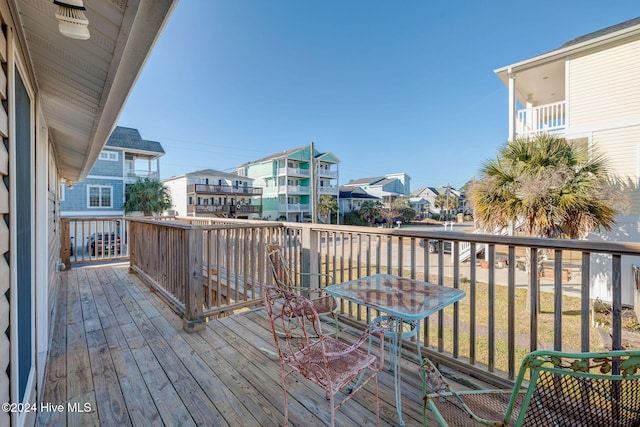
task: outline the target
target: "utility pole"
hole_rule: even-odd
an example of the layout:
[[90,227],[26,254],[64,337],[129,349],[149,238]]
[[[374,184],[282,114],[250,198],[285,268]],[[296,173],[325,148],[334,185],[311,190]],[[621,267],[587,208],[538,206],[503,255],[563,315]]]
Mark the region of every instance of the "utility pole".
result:
[[313,140],[310,144],[310,169],[311,191],[311,213],[312,223],[317,223],[317,183],[315,155],[314,143]]

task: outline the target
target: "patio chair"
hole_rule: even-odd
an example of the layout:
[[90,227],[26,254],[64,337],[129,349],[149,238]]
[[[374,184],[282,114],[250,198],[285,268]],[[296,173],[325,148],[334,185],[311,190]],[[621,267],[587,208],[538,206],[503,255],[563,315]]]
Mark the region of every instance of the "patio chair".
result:
[[522,362],[513,390],[499,390],[453,391],[433,364],[425,358],[420,369],[423,382],[423,417],[426,426],[427,407],[441,426],[468,426],[477,424],[493,426],[598,426],[640,426],[640,350],[591,353],[568,353],[540,350],[528,354]]
[[[331,426],[335,424],[335,411],[341,407],[372,379],[375,383],[376,425],[379,425],[378,382],[377,375],[384,361],[384,339],[381,340],[380,355],[375,356],[359,348],[372,332],[370,326],[365,330],[356,343],[351,345],[335,338],[323,335],[317,311],[314,304],[305,297],[276,286],[267,286],[264,299],[280,362],[282,387],[284,394],[284,425],[288,426],[288,395],[286,385],[286,377],[295,372],[323,388],[325,392],[325,398],[330,401],[331,413]],[[347,386],[355,382],[363,371],[369,374],[357,386],[350,390]],[[345,388],[344,396],[336,405],[335,396]],[[381,338],[385,331],[380,327],[377,331]]]
[[[336,330],[336,339],[338,336],[339,328],[339,324],[337,316],[338,307],[338,303],[332,296],[326,295],[323,288],[314,289],[306,287],[295,286],[284,256],[282,248],[276,244],[267,244],[266,247],[267,258],[273,275],[275,284],[279,287],[283,289],[300,293],[307,298],[311,300],[317,312],[321,315],[329,315],[334,319]],[[332,284],[334,283],[333,276],[324,274],[306,273],[298,273],[302,276],[317,277],[324,278]]]

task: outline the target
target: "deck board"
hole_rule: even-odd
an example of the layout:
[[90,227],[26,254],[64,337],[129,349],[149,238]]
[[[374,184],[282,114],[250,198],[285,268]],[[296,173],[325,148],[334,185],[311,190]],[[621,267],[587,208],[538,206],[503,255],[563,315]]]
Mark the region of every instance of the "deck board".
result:
[[[128,263],[84,266],[62,272],[47,368],[43,401],[53,404],[90,403],[92,411],[83,413],[40,413],[37,425],[57,426],[76,425],[160,426],[164,425],[259,426],[282,425],[284,413],[279,362],[261,349],[275,350],[265,310],[258,308],[210,321],[203,331],[188,334],[182,330],[182,321],[159,297],[128,271]],[[322,389],[294,375],[287,379],[290,425],[295,426],[323,426],[330,422],[329,406]],[[374,384],[370,383],[337,411],[336,426],[375,426],[375,406]],[[403,414],[407,426],[422,426],[421,392],[416,363],[403,359]],[[379,376],[380,426],[397,426],[392,373],[385,370]],[[356,337],[343,330],[341,338],[353,341]],[[332,324],[326,323],[327,332],[332,332]]]

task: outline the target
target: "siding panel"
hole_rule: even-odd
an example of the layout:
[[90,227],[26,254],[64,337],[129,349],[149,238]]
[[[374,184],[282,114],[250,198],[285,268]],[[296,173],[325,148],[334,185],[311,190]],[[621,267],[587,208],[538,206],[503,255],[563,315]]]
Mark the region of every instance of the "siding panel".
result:
[[571,58],[569,70],[569,120],[572,128],[615,122],[639,118],[640,104],[640,84],[638,84],[638,73],[640,69],[640,38],[628,43],[611,46],[607,49]]

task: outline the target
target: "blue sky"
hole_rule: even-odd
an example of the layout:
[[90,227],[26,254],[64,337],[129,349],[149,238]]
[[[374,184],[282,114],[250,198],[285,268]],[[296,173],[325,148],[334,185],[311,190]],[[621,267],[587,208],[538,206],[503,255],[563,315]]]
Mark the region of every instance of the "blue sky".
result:
[[492,71],[559,47],[572,38],[639,16],[640,4],[637,0],[466,1],[402,0],[180,0],[147,62],[117,124],[139,129],[143,138],[161,142],[167,154],[161,160],[161,179],[205,168],[231,172],[241,164],[275,153],[314,142],[319,151],[330,151],[339,158],[340,185],[352,179],[404,172],[412,176],[411,189],[448,184],[458,188],[475,176],[483,161],[494,156],[507,137],[507,89]]

